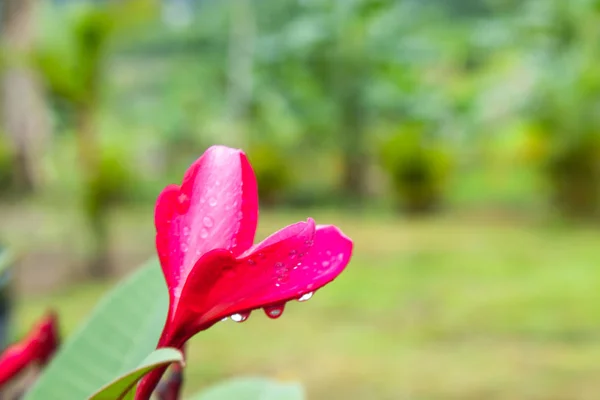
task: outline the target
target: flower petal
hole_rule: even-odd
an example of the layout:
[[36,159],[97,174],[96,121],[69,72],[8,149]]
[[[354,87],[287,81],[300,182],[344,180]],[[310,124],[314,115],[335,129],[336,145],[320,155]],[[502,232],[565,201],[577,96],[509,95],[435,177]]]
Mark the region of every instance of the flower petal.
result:
[[177,298],[188,275],[197,260],[209,250],[220,248],[231,250],[234,255],[241,254],[252,245],[256,229],[258,213],[258,201],[256,179],[247,158],[242,151],[221,146],[212,146],[186,171],[181,187],[170,184],[158,197],[155,213],[155,224],[157,232],[156,244],[162,268],[173,298]]
[[158,347],[173,347],[180,348],[189,338],[202,329],[195,326],[199,314],[196,310],[200,309],[201,313],[209,311],[213,304],[209,298],[214,285],[221,279],[226,279],[231,272],[236,261],[231,252],[224,249],[215,249],[204,254],[197,262],[190,272],[184,285],[177,303],[180,305],[176,308],[171,304],[168,318],[158,343]]
[[31,330],[28,335],[19,342],[8,346],[0,355],[0,386],[11,380],[23,370],[34,363],[41,365],[45,365],[51,358],[59,346],[59,337],[57,323],[57,315],[53,312],[48,312]]
[[[266,271],[262,284],[267,290],[257,290],[247,297],[232,305],[224,314],[231,314],[271,305],[277,305],[293,299],[297,299],[322,287],[333,280],[345,269],[352,255],[353,242],[335,226],[317,226],[313,237],[302,243],[294,243],[289,238],[264,248],[264,253],[271,249],[269,257],[257,263],[258,267]],[[245,260],[256,260],[261,250],[246,257]],[[255,281],[253,286],[258,289],[261,285],[256,282],[257,278],[249,277]],[[245,265],[243,258],[240,264]]]
[[[184,307],[197,316],[196,321],[188,327],[194,332],[189,332],[186,340],[198,331],[203,330],[227,316],[277,304],[299,298],[305,294],[318,289],[337,277],[348,263],[352,252],[352,241],[344,235],[335,226],[323,226],[315,228],[313,220],[288,226],[264,241],[268,244],[261,244],[250,254],[226,261],[214,259],[219,264],[205,265],[196,265],[197,269],[221,271],[217,279],[207,279],[204,273],[191,275],[182,292],[180,308]],[[273,237],[284,238],[278,241],[272,241]]]

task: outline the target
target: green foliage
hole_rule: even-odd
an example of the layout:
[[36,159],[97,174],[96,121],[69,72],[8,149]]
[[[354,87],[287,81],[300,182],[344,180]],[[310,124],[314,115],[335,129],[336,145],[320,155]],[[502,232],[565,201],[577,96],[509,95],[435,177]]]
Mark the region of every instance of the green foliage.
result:
[[406,126],[382,144],[380,155],[382,164],[390,176],[396,200],[408,213],[415,214],[433,211],[441,203],[449,175],[450,167],[450,160],[448,152],[441,145],[427,140],[423,125],[419,123],[413,123]]
[[548,181],[551,192],[551,199],[559,210],[567,216],[576,217],[586,217],[596,215],[599,210],[600,202],[600,135],[591,133],[580,137],[576,140],[568,140],[557,143],[551,143],[551,147],[544,156],[542,160],[542,170]]
[[258,183],[259,197],[265,206],[274,206],[280,201],[291,183],[291,173],[289,163],[282,150],[271,144],[252,145],[247,153],[256,175]]
[[41,36],[31,56],[34,64],[41,73],[47,85],[52,93],[74,105],[90,104],[95,106],[99,100],[101,78],[110,47],[117,36],[127,34],[127,30],[152,16],[156,7],[155,0],[133,0],[129,1],[93,5],[87,4],[78,7],[66,17],[61,15]]
[[263,378],[235,378],[230,380],[216,385],[191,398],[194,400],[228,400],[232,399],[241,400],[303,400],[305,397],[303,387],[296,383],[285,383]]
[[130,158],[126,151],[123,147],[112,144],[103,146],[100,153],[97,168],[93,177],[87,184],[86,193],[86,200],[87,210],[90,215],[94,215],[115,204],[131,200],[134,195],[137,180],[133,168],[130,164]]
[[[600,115],[598,111],[600,104],[597,94],[600,89],[600,74],[597,69],[594,54],[576,51],[573,56],[559,58],[542,74],[538,81],[530,110],[534,128],[531,133],[531,147],[537,147],[538,162],[551,190],[551,199],[560,211],[567,216],[577,217],[595,216],[599,210],[600,200]],[[575,51],[572,45],[569,51]]]
[[154,350],[167,314],[168,296],[161,270],[156,261],[151,261],[107,294],[77,332],[71,335],[31,390],[26,396],[26,400],[42,400],[85,399],[95,392],[98,388],[138,366],[143,359]]
[[133,399],[133,388],[139,380],[154,369],[162,367],[166,367],[174,363],[179,363],[183,364],[184,360],[184,356],[179,350],[172,348],[162,348],[154,351],[144,359],[137,368],[121,376],[105,386],[89,398],[92,400],[109,400],[120,399],[125,395],[130,393]]
[[4,194],[8,192],[13,187],[14,183],[14,176],[13,172],[14,160],[14,155],[11,147],[6,139],[5,135],[0,135],[0,194]]

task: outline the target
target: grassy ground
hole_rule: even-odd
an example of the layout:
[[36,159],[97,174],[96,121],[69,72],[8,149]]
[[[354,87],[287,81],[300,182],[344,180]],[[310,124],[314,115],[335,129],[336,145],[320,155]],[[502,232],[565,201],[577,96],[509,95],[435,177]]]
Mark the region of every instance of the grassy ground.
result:
[[[313,213],[318,222],[336,222],[356,241],[356,254],[345,274],[306,303],[290,303],[281,319],[273,321],[257,311],[243,325],[225,321],[196,337],[190,350],[186,386],[189,392],[230,376],[243,374],[266,375],[303,381],[311,399],[462,399],[510,400],[521,399],[597,399],[600,388],[600,232],[590,229],[540,226],[530,222],[504,218],[473,218],[457,215],[416,222],[385,217]],[[19,304],[19,327],[22,331],[49,305],[57,307],[68,332],[85,316],[106,288],[106,284],[80,284],[46,296],[29,295]],[[125,249],[130,242],[145,243],[139,253],[151,252],[152,228],[147,219],[128,213],[117,232],[117,244]],[[304,213],[264,214],[259,235],[304,217]]]

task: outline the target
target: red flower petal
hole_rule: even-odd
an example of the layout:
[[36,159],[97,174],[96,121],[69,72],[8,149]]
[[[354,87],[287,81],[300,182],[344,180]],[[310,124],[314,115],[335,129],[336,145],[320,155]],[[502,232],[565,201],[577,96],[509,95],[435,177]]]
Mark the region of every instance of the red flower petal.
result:
[[27,337],[5,349],[0,356],[0,386],[11,380],[27,367],[34,363],[45,365],[50,359],[58,347],[59,343],[57,321],[56,315],[51,312],[45,316],[32,328]]
[[199,261],[190,275],[181,294],[180,306],[174,317],[172,329],[177,330],[169,340],[161,341],[163,346],[178,346],[199,331],[208,328],[225,317],[239,313],[242,321],[252,309],[280,307],[280,313],[268,313],[270,317],[278,317],[282,310],[283,302],[299,298],[325,285],[339,275],[348,263],[352,250],[352,242],[334,226],[323,226],[316,228],[311,218],[306,222],[301,222],[287,227],[268,238],[260,244],[250,253],[236,258],[222,251],[215,251],[208,254]]
[[[322,287],[337,277],[346,267],[351,257],[353,245],[352,241],[347,237],[335,226],[318,226],[312,235],[308,235],[309,229],[298,235],[262,248],[243,258],[238,259],[239,271],[246,271],[245,276],[240,272],[237,284],[249,288],[240,293],[246,296],[238,296],[237,301],[231,301],[231,306],[223,311],[219,318],[244,311],[271,306],[281,306],[286,302],[293,299],[297,299]],[[262,272],[257,273],[252,266],[248,266],[248,261],[257,263],[255,269]],[[311,219],[307,225],[311,225]]]
[[155,223],[157,231],[156,242],[159,258],[171,295],[171,308],[176,307],[178,298],[186,278],[198,259],[208,251],[219,248],[231,250],[234,255],[241,254],[252,245],[256,229],[258,210],[258,201],[256,181],[253,171],[245,155],[242,151],[221,146],[212,146],[186,171],[181,187],[171,184],[161,193],[157,201],[155,213]]

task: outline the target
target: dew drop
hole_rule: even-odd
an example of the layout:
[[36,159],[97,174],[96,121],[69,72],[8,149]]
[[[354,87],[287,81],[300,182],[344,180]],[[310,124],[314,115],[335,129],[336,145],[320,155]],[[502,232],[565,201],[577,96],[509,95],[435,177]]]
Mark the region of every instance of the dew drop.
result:
[[328,267],[330,264],[330,262],[328,261],[323,261],[322,264],[323,267]]
[[228,317],[224,317],[221,321],[227,321],[228,319]]
[[183,235],[185,236],[189,236],[190,232],[190,228],[188,226],[184,226],[182,230]]
[[280,305],[279,305],[267,307],[263,308],[267,316],[272,319],[276,319],[280,317],[282,315],[285,305],[286,304]]
[[315,292],[309,292],[303,295],[299,298],[298,299],[299,302],[303,302],[308,300],[311,299],[314,293]]
[[204,228],[202,228],[200,233],[200,237],[203,239],[206,239],[208,236],[208,230]]
[[295,250],[291,250],[289,253],[289,257],[290,259],[294,259],[296,257],[297,253],[297,251]]
[[190,201],[189,197],[186,194],[182,193],[178,196],[178,210],[180,213],[184,213],[188,211],[190,205]]
[[275,264],[275,268],[280,269],[284,267],[284,264],[280,262],[278,262]]
[[327,250],[329,251],[326,251],[326,255],[329,256],[331,256],[331,251]]
[[211,207],[215,207],[217,204],[217,199],[213,197],[212,196],[209,200],[209,204]]
[[248,265],[252,266],[256,265],[256,262],[252,259],[248,259],[247,262]]
[[209,228],[213,226],[214,223],[212,218],[208,216],[205,216],[203,219],[203,223],[205,227]]
[[185,253],[188,251],[188,245],[185,243],[181,243],[181,247],[180,247],[182,252]]
[[248,318],[250,313],[246,312],[247,313],[238,313],[231,315],[231,317],[232,321],[240,323],[246,321]]

